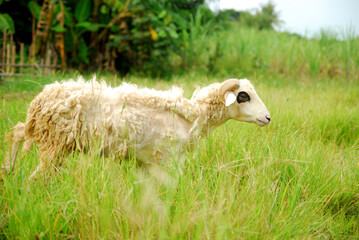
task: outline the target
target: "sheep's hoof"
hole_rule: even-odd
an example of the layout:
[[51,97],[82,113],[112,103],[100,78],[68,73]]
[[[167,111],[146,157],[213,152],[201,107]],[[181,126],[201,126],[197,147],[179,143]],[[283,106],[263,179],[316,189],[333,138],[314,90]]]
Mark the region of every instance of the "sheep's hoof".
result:
[[32,173],[28,179],[28,181],[37,181],[38,175],[37,177],[38,174],[34,172],[35,173]]

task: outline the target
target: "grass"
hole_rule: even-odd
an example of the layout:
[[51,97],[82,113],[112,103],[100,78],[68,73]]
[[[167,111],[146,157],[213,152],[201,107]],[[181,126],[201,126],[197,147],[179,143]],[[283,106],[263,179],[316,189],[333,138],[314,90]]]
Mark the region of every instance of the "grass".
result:
[[[210,31],[200,32],[200,28],[194,22],[191,28],[194,33],[195,39],[185,38],[184,42],[189,44],[189,48],[191,51],[187,53],[186,63],[190,70],[200,71],[207,73],[230,76],[236,75],[245,76],[251,75],[255,72],[262,75],[279,76],[290,78],[301,78],[309,76],[312,78],[329,78],[334,79],[345,78],[349,81],[353,81],[359,77],[359,38],[355,36],[354,29],[349,27],[340,34],[330,29],[323,29],[314,38],[310,39],[302,37],[293,34],[247,28],[235,23],[227,29],[220,31]],[[204,26],[205,30],[210,29],[214,26]]]
[[[356,81],[307,79],[291,80],[279,77],[271,78],[257,75],[252,77],[258,93],[271,113],[273,121],[268,127],[260,128],[252,124],[230,121],[216,130],[207,138],[200,141],[194,151],[186,153],[185,163],[181,169],[169,160],[148,169],[138,167],[135,159],[118,161],[100,156],[75,153],[66,159],[66,163],[58,174],[33,182],[26,180],[38,164],[37,148],[18,159],[14,172],[0,183],[0,238],[41,239],[151,239],[286,239],[290,238],[339,239],[354,239],[359,237],[359,164],[359,114],[357,104],[359,100],[359,85]],[[28,104],[42,88],[33,82],[47,83],[55,79],[54,78],[8,83],[1,87],[0,104],[0,159],[5,158],[4,136],[17,121],[24,121]],[[189,74],[165,82],[133,77],[125,80],[164,90],[174,83],[185,88],[185,94],[188,98],[196,86],[224,80],[212,77],[208,79]],[[117,86],[122,79],[106,74],[106,80]]]

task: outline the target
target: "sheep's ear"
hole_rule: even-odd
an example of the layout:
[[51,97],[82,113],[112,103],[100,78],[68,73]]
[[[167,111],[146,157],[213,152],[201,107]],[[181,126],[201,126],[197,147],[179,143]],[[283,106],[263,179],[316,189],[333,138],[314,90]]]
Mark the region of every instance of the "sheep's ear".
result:
[[225,98],[225,106],[229,106],[230,105],[236,101],[236,97],[234,93],[235,92],[229,91],[230,92],[226,93]]
[[218,92],[218,95],[219,99],[222,103],[227,105],[226,100],[227,102],[226,98],[229,92],[231,92],[234,94],[233,92],[238,89],[239,89],[240,85],[239,86],[240,80],[236,79],[229,79],[225,81],[220,85]]

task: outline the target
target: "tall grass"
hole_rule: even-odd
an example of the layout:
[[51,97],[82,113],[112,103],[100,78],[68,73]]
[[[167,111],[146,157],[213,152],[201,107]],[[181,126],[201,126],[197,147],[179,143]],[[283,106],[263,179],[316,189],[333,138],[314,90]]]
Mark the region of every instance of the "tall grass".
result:
[[[260,128],[255,125],[230,121],[216,130],[207,138],[200,141],[193,151],[187,152],[183,166],[173,164],[177,157],[147,168],[137,166],[135,159],[118,161],[98,155],[91,155],[75,153],[68,157],[58,173],[37,181],[26,181],[38,163],[38,154],[36,146],[30,153],[19,158],[12,175],[6,176],[0,184],[0,237],[7,239],[73,239],[190,239],[301,239],[305,238],[324,239],[356,239],[359,235],[359,162],[359,113],[357,109],[359,87],[358,82],[323,80],[299,82],[283,80],[278,87],[275,83],[278,79],[253,78],[256,89],[272,115],[273,122],[266,128]],[[19,81],[17,87],[8,94],[1,95],[0,122],[0,159],[5,159],[3,137],[17,121],[24,121],[28,104],[39,89],[25,93]],[[196,85],[223,80],[215,78],[208,79],[187,75],[167,82],[130,77],[126,80],[161,89],[168,88],[173,82],[184,87],[188,97]],[[106,80],[117,86],[121,80],[108,75]],[[241,39],[251,49],[251,34]],[[249,54],[251,50],[246,49],[240,54]]]
[[[246,75],[255,72],[260,74],[279,75],[287,77],[308,77],[315,78],[326,77],[333,78],[344,77],[352,81],[359,78],[359,38],[355,37],[355,33],[353,29],[349,27],[339,36],[340,34],[330,29],[323,29],[314,38],[310,39],[287,33],[279,33],[272,31],[260,31],[253,28],[248,28],[233,24],[231,28],[226,30],[204,35],[207,41],[202,41],[197,45],[193,45],[192,61],[190,67],[193,69],[202,69],[206,72],[214,73],[218,73],[222,75],[237,75],[241,74]],[[218,58],[215,65],[208,64],[214,56]],[[220,53],[216,53],[216,46],[221,45]],[[207,69],[202,67],[207,65]]]

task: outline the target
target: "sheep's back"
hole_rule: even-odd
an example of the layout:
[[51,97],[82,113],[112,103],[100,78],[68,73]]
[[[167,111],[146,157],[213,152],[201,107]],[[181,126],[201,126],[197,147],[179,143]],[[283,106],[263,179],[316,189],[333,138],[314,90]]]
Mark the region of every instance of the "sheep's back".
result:
[[[191,113],[189,101],[182,98],[182,89],[173,89],[169,91],[160,91],[144,89],[138,89],[133,86],[123,85],[117,88],[112,88],[94,81],[86,82],[81,80],[56,83],[46,86],[42,92],[32,101],[28,110],[25,133],[27,138],[31,138],[38,144],[56,148],[62,151],[86,147],[93,141],[100,140],[101,148],[105,151],[115,151],[127,154],[128,146],[133,146],[137,149],[162,145],[163,141],[178,141],[183,142],[187,137],[190,126],[189,122],[183,116]],[[177,108],[181,110],[178,113]]]
[[76,138],[81,135],[81,127],[85,119],[83,113],[94,109],[95,93],[94,89],[90,89],[80,83],[76,84],[72,83],[68,84],[62,83],[55,83],[45,87],[43,91],[32,101],[28,110],[25,131],[26,138],[31,138],[41,145],[48,144],[55,145],[61,148],[72,148]]

